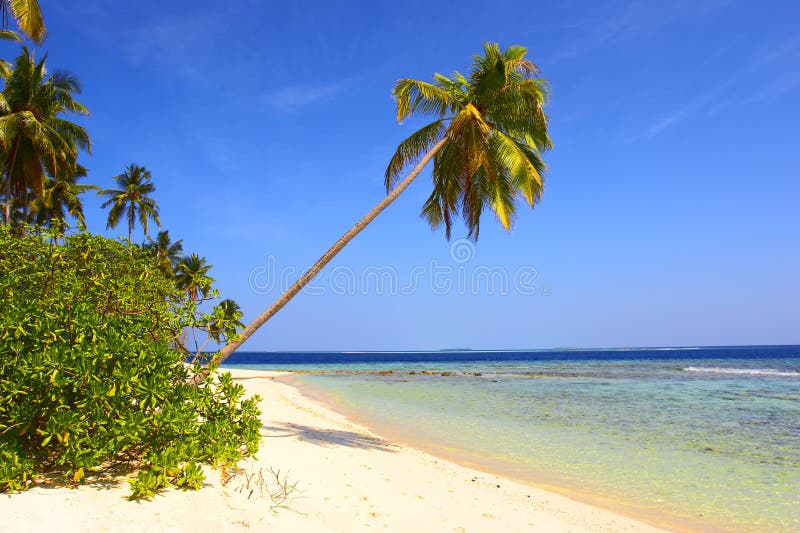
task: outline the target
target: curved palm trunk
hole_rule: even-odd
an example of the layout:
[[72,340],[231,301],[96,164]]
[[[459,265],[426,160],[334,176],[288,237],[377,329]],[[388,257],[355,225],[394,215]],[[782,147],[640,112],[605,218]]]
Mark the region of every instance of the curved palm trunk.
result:
[[230,342],[213,357],[212,363],[220,364],[225,360],[249,338],[254,332],[281,309],[301,290],[359,233],[401,194],[413,181],[427,164],[447,141],[446,136],[432,147],[405,178],[380,202],[339,239],[334,244],[325,254],[267,309],[262,313],[241,332],[236,340]]

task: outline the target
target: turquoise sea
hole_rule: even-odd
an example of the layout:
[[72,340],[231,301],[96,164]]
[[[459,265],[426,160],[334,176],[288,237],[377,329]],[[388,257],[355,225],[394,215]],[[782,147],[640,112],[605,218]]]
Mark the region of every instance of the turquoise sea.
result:
[[740,531],[800,531],[800,346],[771,347],[681,348],[618,350],[562,350],[510,352],[466,352],[236,354],[230,366],[296,371],[296,383],[387,435],[493,472],[507,475],[679,528]]

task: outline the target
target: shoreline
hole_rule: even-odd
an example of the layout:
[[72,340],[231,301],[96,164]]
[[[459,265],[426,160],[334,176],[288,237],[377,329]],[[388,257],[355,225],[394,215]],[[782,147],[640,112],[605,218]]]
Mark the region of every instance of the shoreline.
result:
[[275,380],[294,388],[307,398],[344,417],[349,421],[362,427],[371,433],[380,435],[397,444],[453,463],[459,466],[502,478],[567,498],[581,504],[609,511],[663,530],[679,532],[725,533],[733,530],[713,524],[699,522],[672,515],[588,492],[568,484],[545,471],[537,471],[527,468],[522,476],[516,466],[471,452],[432,441],[418,438],[410,431],[405,431],[347,405],[334,394],[300,381],[298,372],[280,371]]
[[712,525],[696,522],[656,511],[649,512],[643,508],[584,491],[569,485],[546,471],[534,471],[529,468],[525,470],[525,475],[520,475],[512,465],[471,452],[447,446],[433,441],[415,438],[411,431],[404,431],[347,406],[333,394],[323,391],[305,383],[300,383],[298,377],[292,372],[285,372],[280,376],[276,376],[275,380],[294,388],[307,398],[345,417],[348,421],[363,427],[371,433],[385,437],[392,442],[467,468],[503,478],[568,498],[584,505],[607,510],[667,531],[686,532],[725,533],[731,530]]
[[[701,531],[693,524],[669,523],[652,516],[637,515],[621,505],[615,505],[600,498],[593,498],[567,489],[556,484],[535,483],[515,476],[510,472],[493,471],[487,467],[485,462],[469,460],[466,455],[460,456],[432,443],[423,443],[410,437],[408,432],[398,431],[385,424],[380,424],[368,419],[363,413],[347,408],[332,395],[308,385],[298,382],[296,373],[288,371],[270,371],[235,368],[223,370],[232,371],[237,380],[257,379],[257,376],[236,375],[245,372],[270,374],[269,379],[293,389],[305,400],[315,404],[315,408],[343,418],[349,426],[371,436],[385,441],[407,452],[415,453],[436,464],[443,462],[453,469],[465,471],[474,478],[474,474],[507,484],[513,484],[515,489],[525,492],[535,491],[540,492],[539,496],[545,496],[567,500],[558,503],[580,506],[582,512],[601,513],[613,513],[615,519],[632,522],[624,525],[626,530],[663,531]],[[553,524],[549,524],[547,530],[552,531]],[[703,529],[702,531],[718,531],[714,529]]]
[[0,496],[0,529],[11,532],[50,529],[62,531],[264,531],[347,531],[373,529],[396,531],[424,530],[477,531],[513,530],[591,532],[654,532],[666,529],[547,490],[464,466],[377,435],[283,381],[288,373],[237,369],[224,369],[245,387],[248,395],[259,394],[262,398],[262,444],[256,460],[241,461],[240,468],[251,473],[278,471],[298,486],[284,508],[270,509],[272,502],[257,492],[248,494],[243,477],[225,485],[218,470],[205,469],[206,477],[202,490],[185,492],[171,489],[158,494],[151,502],[128,502],[129,489],[125,478],[93,480],[74,489],[41,483],[25,492]]

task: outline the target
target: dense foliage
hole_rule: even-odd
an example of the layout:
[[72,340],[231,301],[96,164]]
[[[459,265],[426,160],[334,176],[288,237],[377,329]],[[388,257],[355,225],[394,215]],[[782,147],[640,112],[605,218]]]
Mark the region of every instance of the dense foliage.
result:
[[[230,374],[204,373],[198,385],[192,378],[200,368],[188,368],[183,362],[186,353],[175,349],[186,326],[205,322],[218,337],[224,305],[203,319],[148,249],[83,233],[65,238],[63,244],[56,244],[55,233],[48,235],[29,231],[20,237],[7,226],[0,226],[0,388],[0,491],[19,490],[29,486],[37,476],[48,474],[67,483],[76,483],[93,474],[123,466],[138,468],[138,476],[131,482],[133,498],[145,497],[170,484],[185,488],[198,488],[203,478],[199,464],[228,464],[255,453],[260,437],[257,398],[243,399],[243,386],[233,383]],[[222,325],[230,335],[230,324]]]

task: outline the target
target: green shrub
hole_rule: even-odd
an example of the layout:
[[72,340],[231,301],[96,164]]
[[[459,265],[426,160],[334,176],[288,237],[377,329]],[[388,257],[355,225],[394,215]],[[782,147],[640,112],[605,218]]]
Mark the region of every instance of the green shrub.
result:
[[188,368],[173,342],[186,324],[197,320],[183,304],[173,282],[164,275],[152,255],[139,247],[87,234],[69,236],[61,246],[53,243],[52,236],[35,234],[13,235],[7,227],[0,227],[0,488],[0,492],[24,489],[45,473],[73,484],[92,474],[122,466],[138,469],[138,476],[131,482],[132,498],[149,497],[160,488],[171,485],[192,489],[200,488],[203,477],[199,464],[231,464],[256,452],[260,436],[258,398],[243,399],[244,387],[234,383],[229,374],[210,373],[197,385],[191,380],[200,367]]

